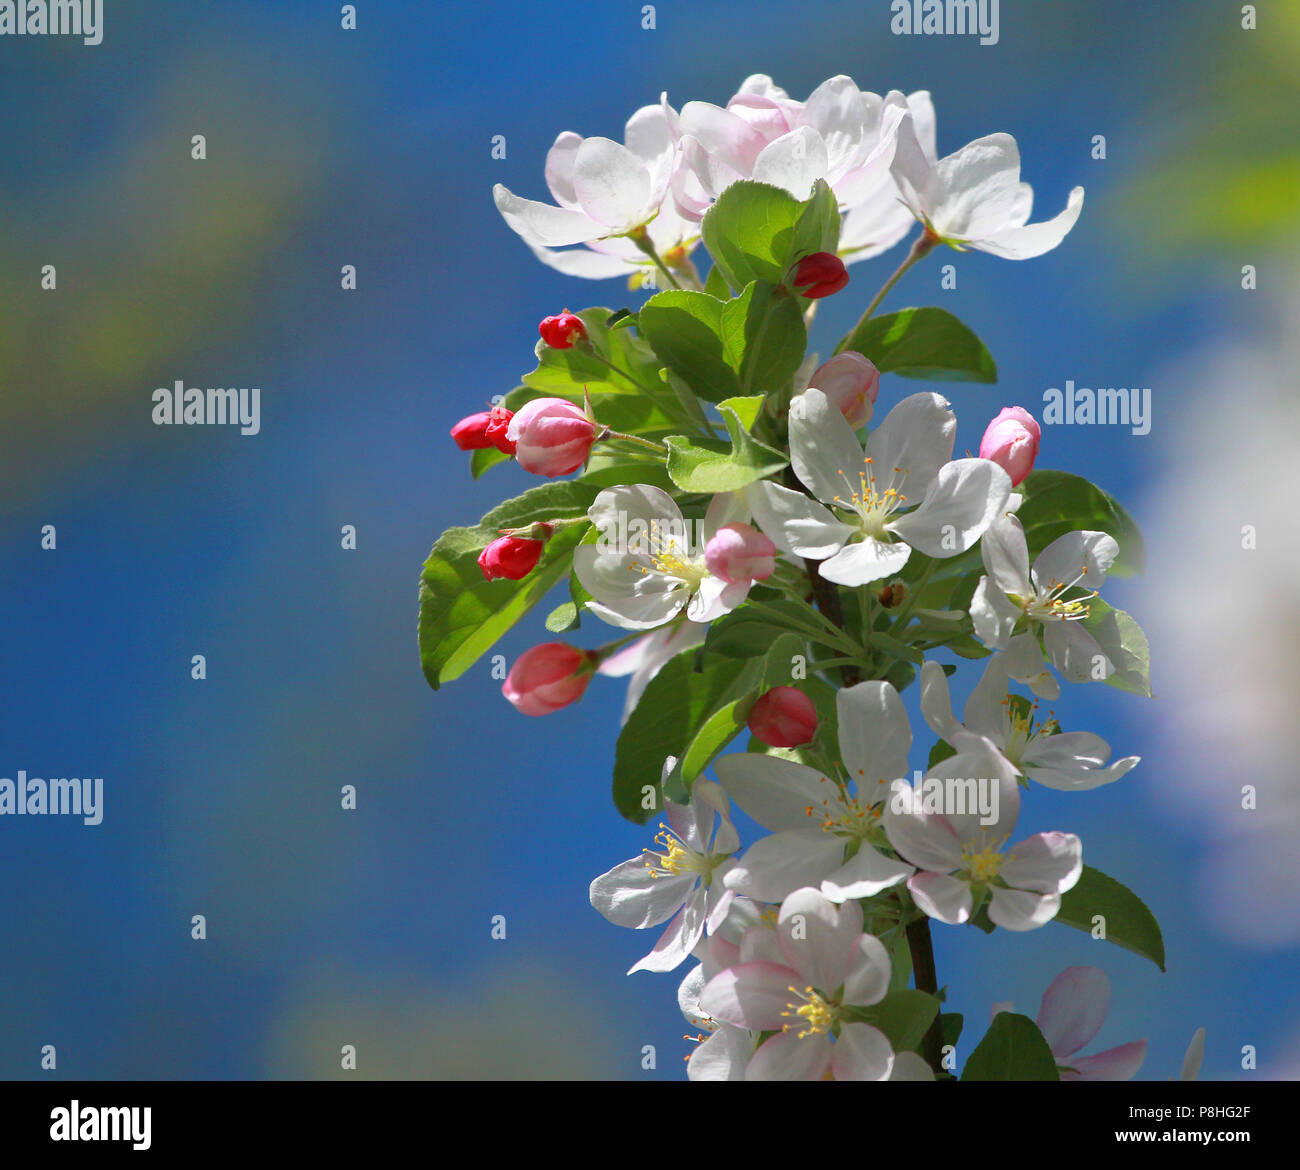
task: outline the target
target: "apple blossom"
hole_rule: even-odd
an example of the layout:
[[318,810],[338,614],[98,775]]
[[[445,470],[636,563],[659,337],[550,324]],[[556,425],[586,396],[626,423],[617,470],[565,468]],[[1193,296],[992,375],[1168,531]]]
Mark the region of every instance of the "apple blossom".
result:
[[[544,263],[572,275],[594,279],[627,273],[629,266],[648,270],[651,262],[638,245],[638,238],[651,243],[661,256],[677,248],[688,252],[698,238],[698,225],[682,220],[666,197],[679,151],[670,124],[677,114],[663,104],[642,107],[626,123],[624,145],[602,137],[585,138],[571,132],[560,133],[547,155],[544,174],[555,205],[520,198],[500,183],[493,188],[496,206],[509,225]],[[576,243],[586,245],[585,249],[558,251]]]
[[1056,977],[1044,992],[1037,1017],[1037,1024],[1057,1063],[1062,1081],[1115,1081],[1132,1079],[1145,1060],[1146,1040],[1133,1041],[1090,1056],[1075,1055],[1095,1036],[1105,1019],[1109,1007],[1110,983],[1105,973],[1095,966],[1068,967]]
[[837,907],[814,888],[801,888],[784,899],[778,916],[773,957],[733,965],[710,980],[699,998],[704,1013],[723,1024],[756,1032],[777,1032],[761,1044],[749,1060],[745,1072],[746,1080],[884,1080],[890,1078],[895,1059],[891,1044],[879,1029],[855,1019],[853,1010],[879,1003],[889,989],[890,961],[882,942],[863,931],[862,907],[853,900]]
[[[950,460],[955,436],[955,419],[946,400],[936,393],[917,393],[899,402],[870,434],[864,453],[851,426],[821,391],[812,387],[792,400],[789,413],[791,467],[816,499],[769,481],[759,481],[746,494],[759,526],[785,551],[823,562],[818,569],[823,579],[841,585],[862,585],[899,573],[915,548],[933,557],[952,557],[971,547],[1005,509],[1012,488],[1006,471],[986,459]],[[841,519],[816,500],[833,506],[845,519]]]
[[933,238],[962,250],[972,248],[1008,259],[1021,260],[1036,257],[1056,247],[1076,223],[1084,201],[1083,187],[1072,188],[1066,208],[1053,219],[1029,225],[1033,199],[1032,187],[1020,180],[1020,156],[1014,137],[1001,132],[974,141],[938,162],[924,150],[910,114],[899,124],[891,170],[905,203]]
[[768,578],[774,572],[777,549],[770,539],[746,523],[731,522],[721,526],[709,540],[705,550],[705,563],[710,572],[729,584],[741,584]]
[[780,187],[801,201],[808,198],[816,180],[826,180],[841,206],[851,206],[876,190],[888,175],[897,128],[908,107],[902,95],[893,91],[885,97],[860,91],[851,78],[840,75],[820,84],[805,102],[794,101],[765,74],[749,77],[724,108],[701,101],[688,102],[677,116],[665,105],[665,113],[680,142],[681,157],[672,181],[673,198],[680,215],[698,221],[721,193],[739,179],[751,179]]
[[656,629],[615,652],[602,661],[597,673],[610,677],[625,677],[630,676],[621,721],[625,722],[639,701],[647,685],[670,659],[684,650],[700,645],[705,639],[707,626],[687,620],[680,620]]
[[841,412],[852,428],[858,430],[870,421],[879,390],[880,372],[872,361],[850,349],[833,357],[813,371],[809,385],[821,391]]
[[[711,572],[702,553],[692,548],[685,519],[673,498],[660,488],[646,485],[624,485],[601,491],[587,512],[602,537],[593,545],[581,545],[575,550],[574,572],[592,598],[586,605],[603,620],[626,629],[649,629],[662,625],[684,611],[691,622],[708,622],[737,606],[748,593],[751,581],[729,582]],[[705,548],[723,526],[740,516],[743,504],[737,497],[724,493],[713,498],[703,523]]]
[[541,540],[511,536],[502,536],[489,544],[478,557],[478,564],[488,581],[500,579],[520,580],[529,574],[536,566],[545,548],[545,542]]
[[782,686],[770,689],[757,699],[751,708],[747,718],[748,729],[763,743],[776,747],[793,747],[812,742],[819,724],[816,708],[809,696],[794,687]]
[[1013,487],[1022,483],[1032,470],[1038,453],[1041,431],[1039,424],[1028,411],[1016,406],[1004,408],[990,423],[982,438],[979,453],[981,458],[991,459],[1009,473]]
[[[665,800],[665,819],[655,840],[661,850],[646,849],[641,856],[625,861],[591,882],[590,904],[614,924],[641,929],[669,923],[653,950],[628,970],[668,971],[680,965],[707,932],[715,932],[725,919],[734,895],[721,881],[732,864],[729,858],[739,847],[739,838],[730,819],[727,795],[715,782],[702,777],[696,779],[688,806]],[[676,761],[670,757],[665,763],[664,774],[668,775]]]
[[[1018,518],[1008,514],[989,527],[980,545],[986,574],[980,578],[969,607],[976,636],[990,649],[1005,650],[1020,629],[1032,635],[1041,627],[1048,658],[1067,680],[1077,682],[1109,677],[1116,667],[1083,623],[1090,615],[1088,601],[1096,595],[1119,551],[1117,541],[1103,531],[1072,531],[1051,542],[1036,558],[1031,570],[1025,534]],[[1036,649],[1020,642],[1021,662],[1031,661]]]
[[1112,751],[1103,738],[1087,732],[1061,732],[1053,721],[1034,723],[1035,704],[1007,692],[1010,680],[1003,654],[992,655],[981,679],[966,703],[963,723],[953,717],[947,677],[938,663],[926,660],[921,671],[921,710],[930,728],[958,751],[971,735],[987,738],[1023,776],[1051,788],[1070,791],[1089,790],[1118,780],[1140,762],[1140,757],[1130,756],[1106,766]]
[[554,642],[535,646],[524,652],[512,666],[502,687],[502,693],[522,714],[539,716],[551,713],[575,702],[582,697],[591,679],[595,664],[593,655],[564,643]]
[[[1038,833],[1013,846],[1005,855],[1001,851],[1018,817],[1019,795],[1015,769],[988,740],[971,736],[957,754],[939,762],[915,788],[902,779],[895,781],[882,820],[890,845],[920,870],[907,880],[908,889],[918,907],[930,917],[954,925],[967,922],[987,892],[989,919],[999,926],[1016,931],[1036,929],[1057,915],[1062,894],[1075,886],[1082,872],[1082,849],[1078,836],[1060,832]],[[939,809],[928,793],[939,790],[958,792],[977,784],[996,785],[999,813],[989,825],[971,809]]]
[[567,310],[559,314],[546,317],[539,323],[539,333],[543,341],[552,348],[563,349],[572,348],[576,340],[586,338],[586,328],[581,318]]
[[568,474],[583,466],[599,434],[596,425],[579,406],[561,398],[538,398],[526,403],[510,420],[507,436],[516,446],[516,458],[523,469],[535,474],[552,477]]
[[775,903],[800,886],[819,885],[823,894],[834,901],[868,897],[905,879],[914,871],[910,865],[882,854],[875,846],[887,843],[878,828],[879,802],[885,798],[890,781],[906,773],[907,755],[912,739],[906,712],[895,688],[889,682],[869,680],[837,692],[836,703],[841,758],[857,793],[803,764],[760,753],[743,753],[721,757],[715,764],[715,771],[730,797],[748,816],[773,833],[750,847],[726,877],[728,886],[750,897]]

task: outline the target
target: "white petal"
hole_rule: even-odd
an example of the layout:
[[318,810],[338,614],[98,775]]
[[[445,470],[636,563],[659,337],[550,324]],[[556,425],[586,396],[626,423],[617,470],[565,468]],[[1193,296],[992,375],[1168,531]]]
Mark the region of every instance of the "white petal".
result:
[[[871,458],[877,481],[887,482],[891,479],[913,501],[922,499],[930,489],[941,467],[950,460],[955,439],[956,419],[945,398],[936,393],[922,392],[904,398],[894,406],[879,425],[871,431],[866,446],[866,456]],[[900,479],[894,469],[906,474]]]
[[1026,931],[1038,928],[1055,917],[1060,907],[1060,895],[1050,894],[1041,895],[1025,891],[994,887],[988,909],[989,919],[1002,928],[1015,931]]
[[868,536],[859,542],[845,546],[838,552],[820,564],[819,573],[827,581],[846,586],[863,585],[892,576],[900,571],[910,557],[911,548],[901,541],[890,543]]
[[674,969],[689,956],[704,934],[706,911],[706,894],[702,888],[697,888],[691,895],[679,914],[671,921],[652,951],[631,967],[628,974],[641,970],[664,972]]
[[864,840],[853,858],[822,880],[820,888],[824,896],[836,903],[872,896],[910,877],[914,871],[913,866],[894,858],[888,858]]
[[930,917],[951,925],[960,925],[968,921],[972,908],[972,896],[969,883],[945,874],[930,872],[921,872],[909,879],[908,888],[917,906]]
[[1094,531],[1075,531],[1063,535],[1050,543],[1036,558],[1033,568],[1033,576],[1039,589],[1044,591],[1052,585],[1074,583],[1087,590],[1099,590],[1118,554],[1118,543],[1106,533]]
[[791,400],[789,411],[789,437],[792,465],[801,482],[821,501],[830,504],[842,499],[845,503],[858,488],[863,467],[863,451],[852,428],[840,410],[818,389],[810,388]]
[[887,1037],[877,1029],[864,1023],[850,1022],[842,1027],[838,1040],[832,1047],[832,1073],[836,1081],[880,1081],[889,1079],[894,1065],[894,1054]]
[[862,934],[850,959],[850,967],[844,981],[843,1003],[851,1005],[868,1006],[878,1003],[888,993],[891,975],[891,965],[887,950],[879,939],[869,934]]
[[1082,843],[1076,835],[1058,832],[1039,833],[1022,841],[1009,850],[999,874],[1011,888],[1043,894],[1061,894],[1073,888],[1082,873]]
[[751,1054],[752,1042],[747,1031],[727,1025],[720,1025],[717,1030],[699,1045],[691,1055],[687,1065],[688,1079],[692,1081],[736,1081],[744,1079],[745,1069]]
[[952,712],[950,693],[946,674],[940,664],[933,660],[926,660],[922,666],[921,677],[920,708],[928,726],[941,738],[952,744],[954,738],[961,735],[966,729],[955,718]]
[[746,500],[759,527],[784,552],[819,560],[829,557],[840,549],[853,530],[836,519],[830,511],[803,493],[764,480],[753,485],[746,491]]
[[935,187],[937,203],[931,217],[935,229],[942,237],[962,240],[985,237],[1024,221],[1018,214],[1023,198],[1020,188],[1020,159],[1017,145],[1011,134],[997,133],[973,141],[940,161],[936,166]]
[[844,983],[851,967],[861,953],[859,946],[862,935],[862,911],[855,901],[837,907],[814,888],[800,888],[785,896],[778,916],[777,931],[778,943],[790,966],[809,984],[825,992],[834,990]]
[[495,204],[509,226],[529,244],[550,247],[560,247],[595,239],[606,233],[606,229],[581,212],[554,206],[518,197],[498,183],[493,190]]
[[1039,223],[1005,229],[990,237],[970,240],[971,246],[996,256],[1014,260],[1022,260],[1036,257],[1056,248],[1078,220],[1084,200],[1084,188],[1075,186],[1070,193],[1066,208],[1054,218]]
[[858,785],[860,796],[870,803],[883,799],[892,780],[906,777],[909,752],[912,744],[912,735],[906,710],[898,693],[892,684],[879,680],[868,680],[838,691],[836,700],[841,758],[851,781]]
[[828,169],[827,147],[821,136],[815,129],[806,126],[794,130],[766,145],[756,158],[752,174],[752,179],[782,188],[801,201],[808,199],[815,181],[826,176]]
[[819,1032],[800,1040],[796,1029],[770,1037],[760,1046],[747,1066],[746,1079],[750,1081],[822,1080],[830,1064],[833,1046],[825,1034]]
[[624,862],[592,881],[589,892],[591,905],[613,924],[638,929],[662,924],[676,914],[690,893],[697,880],[693,874],[658,879],[653,876],[644,855]]
[[1080,621],[1044,622],[1044,646],[1054,666],[1071,682],[1102,681],[1114,673],[1114,665],[1091,634]]
[[795,762],[756,752],[726,754],[715,762],[715,770],[727,794],[749,817],[768,830],[804,829],[822,824],[821,815],[810,816],[807,810],[812,807],[815,813],[836,801],[839,789],[818,771]]
[[1031,583],[1028,551],[1023,529],[1018,518],[1008,515],[993,522],[983,536],[981,543],[981,554],[986,573],[1004,593],[1027,597],[1035,592]]
[[969,609],[975,634],[987,647],[998,650],[1005,649],[1012,640],[1012,631],[1024,612],[1009,600],[1002,588],[988,576],[981,576],[973,594]]
[[623,145],[606,138],[593,137],[585,139],[579,148],[574,162],[573,181],[576,196],[587,217],[608,227],[606,234],[623,232],[644,222],[653,212],[651,176],[643,160]]
[[725,877],[726,886],[749,897],[768,902],[780,902],[798,888],[818,885],[824,877],[838,869],[843,859],[843,840],[819,829],[800,829],[783,831],[761,839],[749,847]]
[[891,524],[891,529],[907,543],[933,557],[951,557],[972,548],[997,517],[1003,514],[1011,488],[1010,478],[1002,468],[990,460],[971,458],[949,462],[941,468],[933,485],[918,508]]

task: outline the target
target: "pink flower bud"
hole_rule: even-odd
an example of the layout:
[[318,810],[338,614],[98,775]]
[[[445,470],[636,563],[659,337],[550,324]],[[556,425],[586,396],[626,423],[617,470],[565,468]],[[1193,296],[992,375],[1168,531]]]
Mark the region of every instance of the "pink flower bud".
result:
[[563,349],[571,348],[576,340],[587,336],[584,323],[579,317],[567,310],[559,314],[546,317],[539,323],[539,333],[545,343],[552,348]]
[[466,417],[452,427],[450,433],[457,446],[462,450],[483,449],[494,446],[508,454],[515,454],[514,444],[507,439],[506,431],[513,414],[509,409],[497,406],[486,412],[480,412]]
[[871,419],[879,388],[880,372],[872,362],[856,351],[847,351],[833,357],[819,367],[812,376],[810,386],[819,390],[838,408],[854,429],[864,426]]
[[545,546],[543,541],[513,536],[502,536],[489,544],[479,556],[478,563],[488,582],[500,578],[519,580],[527,576],[537,565]]
[[829,252],[818,252],[805,257],[796,265],[790,283],[803,297],[810,299],[820,299],[841,291],[849,282],[849,274],[846,267],[838,257]]
[[750,711],[747,722],[750,731],[762,742],[772,747],[794,747],[812,742],[818,726],[818,716],[812,700],[799,689],[783,686],[770,689],[756,701]]
[[576,470],[584,464],[597,436],[597,429],[581,408],[566,400],[557,398],[543,398],[528,402],[510,420],[506,436],[515,444],[518,463],[528,472],[549,477],[564,475]]
[[1039,424],[1030,413],[1018,406],[1003,408],[988,426],[980,444],[980,457],[991,460],[1008,472],[1013,486],[1020,485],[1032,470],[1038,452],[1041,433]]
[[531,647],[514,663],[502,688],[502,693],[521,713],[531,716],[539,716],[551,713],[575,702],[583,695],[593,675],[594,657],[589,653],[563,643],[553,642]]
[[732,522],[722,526],[708,542],[705,552],[705,561],[709,572],[731,585],[766,579],[773,574],[776,547],[771,540],[748,524]]

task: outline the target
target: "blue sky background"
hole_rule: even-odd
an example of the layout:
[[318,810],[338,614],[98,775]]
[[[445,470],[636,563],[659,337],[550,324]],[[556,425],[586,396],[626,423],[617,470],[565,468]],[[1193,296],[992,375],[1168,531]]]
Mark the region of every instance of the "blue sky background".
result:
[[[537,320],[558,308],[634,302],[621,282],[581,282],[541,267],[493,210],[491,184],[543,198],[543,155],[559,130],[619,137],[627,115],[659,96],[724,102],[748,73],[768,72],[797,98],[840,71],[868,89],[932,90],[942,154],[995,129],[1017,136],[1040,218],[1056,213],[1075,183],[1088,188],[1082,220],[1057,251],[1023,264],[957,254],[958,289],[940,292],[937,262],[911,272],[886,305],[941,303],[982,335],[1000,365],[997,387],[942,385],[959,415],[958,450],[975,449],[988,418],[1013,402],[1040,414],[1044,389],[1065,384],[1153,386],[1155,425],[1147,437],[1108,427],[1046,428],[1039,464],[1085,474],[1140,511],[1160,465],[1161,412],[1178,410],[1177,388],[1155,379],[1189,345],[1243,326],[1237,256],[1202,234],[1175,250],[1135,221],[1133,191],[1205,115],[1196,81],[1240,53],[1237,4],[1002,3],[1000,42],[890,35],[888,3],[660,2],[652,32],[633,3],[361,4],[358,32],[340,31],[337,3],[108,4],[104,43],[0,40],[0,132],[0,435],[0,775],[103,775],[106,811],[97,829],[63,818],[0,818],[0,1077],[336,1077],[341,1044],[359,1047],[359,1076],[682,1076],[683,1024],[675,1005],[676,976],[622,975],[655,939],[610,926],[586,903],[589,880],[649,842],[614,812],[607,792],[623,684],[597,679],[581,706],[535,721],[511,710],[484,663],[435,695],[422,681],[415,642],[417,575],[435,537],[532,484],[512,465],[473,483],[446,430],[531,369]],[[1121,784],[1083,795],[1032,792],[1020,829],[1078,831],[1088,860],[1141,892],[1164,926],[1170,971],[1060,926],[1022,935],[935,928],[939,975],[968,1024],[963,1056],[1000,999],[1029,1011],[1061,967],[1094,962],[1113,982],[1112,1012],[1094,1048],[1147,1036],[1146,1078],[1174,1077],[1193,1030],[1209,1029],[1205,1077],[1240,1078],[1240,1046],[1255,1044],[1265,1065],[1300,1015],[1293,950],[1244,951],[1204,927],[1187,878],[1201,843],[1144,791],[1144,775],[1162,767],[1157,705],[1104,688],[1072,687],[1056,707],[1067,727],[1092,729],[1144,763]],[[180,377],[190,385],[259,385],[263,433],[152,426],[150,393]],[[850,289],[822,305],[813,341],[825,354],[903,253],[853,266]],[[508,656],[544,639],[543,609],[502,645]],[[1107,596],[1142,619],[1135,585],[1117,581]],[[882,404],[926,386],[886,377]],[[357,265],[359,291],[340,291],[339,267]],[[358,811],[339,810],[341,785],[358,785]],[[58,1046],[57,1073],[39,1071],[44,1044]],[[190,655],[207,655],[208,680],[190,680]],[[40,550],[41,525],[57,525],[58,551]],[[39,289],[45,263],[58,265],[58,292]],[[207,135],[207,161],[189,159],[193,133]],[[357,551],[340,550],[341,525],[357,526]],[[208,940],[189,938],[194,913],[207,915]],[[1089,157],[1094,134],[1107,136],[1107,161]],[[494,914],[507,916],[507,940],[490,939]],[[644,1044],[657,1046],[657,1070],[640,1069]],[[495,134],[507,137],[507,159],[490,158]]]

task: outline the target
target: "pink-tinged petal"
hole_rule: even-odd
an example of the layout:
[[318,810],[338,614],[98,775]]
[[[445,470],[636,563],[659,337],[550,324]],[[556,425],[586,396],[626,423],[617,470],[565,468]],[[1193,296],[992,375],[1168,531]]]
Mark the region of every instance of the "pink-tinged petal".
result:
[[717,875],[724,872],[731,863],[724,863],[724,867],[715,872],[715,880],[706,892],[708,907],[706,922],[706,932],[710,934],[720,929],[725,922],[729,911],[737,895],[733,890],[725,889],[717,879]]
[[858,940],[844,984],[843,1003],[848,1005],[869,1006],[879,1002],[888,992],[891,973],[891,965],[887,950],[876,937],[864,933]]
[[493,192],[497,208],[510,227],[528,244],[552,248],[581,243],[597,238],[605,233],[605,229],[582,212],[533,201],[515,195],[502,185],[497,183]]
[[838,1081],[882,1081],[890,1078],[895,1059],[891,1045],[883,1033],[871,1026],[863,1023],[852,1022],[842,1026],[840,1035],[832,1048],[831,1066],[834,1079]]
[[778,917],[777,934],[778,944],[790,967],[799,973],[803,982],[825,992],[833,991],[843,983],[856,954],[858,941],[862,936],[862,911],[858,903],[850,902],[838,907],[812,887],[797,889],[784,899]]
[[709,981],[699,998],[700,1009],[711,1018],[735,1026],[758,1031],[779,1030],[790,1020],[785,1014],[794,995],[789,989],[798,983],[798,974],[784,965],[765,961],[755,961],[728,968]]
[[1077,835],[1057,832],[1047,832],[1027,838],[1009,850],[1000,870],[1000,875],[1011,888],[1046,894],[1061,894],[1073,888],[1082,873],[1082,844]]
[[761,1045],[750,1060],[746,1072],[746,1081],[813,1081],[826,1079],[831,1063],[833,1045],[825,1034],[816,1033],[799,1040],[796,1028],[770,1038]]
[[754,899],[773,903],[781,901],[794,891],[806,886],[815,886],[842,864],[844,843],[842,839],[817,829],[785,830],[759,840],[746,851],[724,878],[727,887]]
[[698,887],[690,896],[680,912],[669,924],[651,952],[645,956],[629,969],[628,975],[640,970],[662,972],[673,970],[688,957],[704,935],[706,911],[706,892]]
[[1084,188],[1076,187],[1071,190],[1065,209],[1050,220],[1005,229],[985,238],[970,240],[972,246],[993,255],[1012,260],[1022,260],[1037,257],[1057,247],[1078,220],[1084,201]]
[[903,781],[894,781],[882,818],[882,824],[890,844],[903,858],[922,869],[944,874],[960,867],[962,863],[962,842],[950,823],[942,816],[928,815],[920,810],[920,801],[914,789]]
[[752,1053],[752,1042],[746,1030],[721,1025],[715,1032],[701,1043],[691,1055],[687,1064],[688,1079],[692,1081],[738,1081],[744,1079],[746,1066]]
[[644,855],[627,860],[593,880],[590,886],[589,895],[592,906],[615,925],[638,929],[660,925],[678,912],[698,879],[692,874],[656,878]]
[[930,917],[951,925],[960,925],[969,920],[972,910],[972,895],[970,885],[966,882],[945,874],[922,872],[909,879],[907,885],[917,906]]
[[715,157],[726,166],[742,176],[750,176],[755,161],[765,145],[765,138],[746,121],[735,114],[709,103],[692,101],[683,106],[679,118],[680,131],[683,136],[690,135],[697,139],[708,154]]
[[972,547],[1003,512],[1011,492],[1010,476],[999,466],[987,459],[957,459],[944,465],[918,508],[890,525],[890,529],[904,541],[930,556],[944,558],[957,555]]
[[886,857],[867,842],[862,842],[856,855],[821,882],[821,891],[831,902],[840,903],[872,896],[910,877],[914,871],[914,867],[895,858]]
[[1066,969],[1052,981],[1044,993],[1037,1018],[1039,1028],[1059,1063],[1070,1063],[1065,1060],[1091,1041],[1104,1022],[1110,1003],[1110,983],[1103,970],[1091,966],[1075,966]]
[[578,149],[583,141],[582,136],[572,132],[564,132],[558,135],[547,155],[544,173],[548,187],[559,206],[578,211],[577,197],[573,187],[573,169]]
[[752,175],[754,180],[779,187],[801,201],[809,199],[814,182],[827,176],[829,165],[827,147],[820,134],[812,127],[801,127],[767,144],[756,158]]
[[1038,928],[1056,916],[1060,906],[1060,896],[1053,894],[1041,895],[1019,890],[1011,890],[994,887],[988,911],[990,921],[1006,929],[1016,931],[1026,931]]
[[1074,1072],[1062,1070],[1060,1080],[1107,1081],[1120,1081],[1132,1079],[1142,1066],[1146,1053],[1146,1039],[1128,1043],[1090,1056],[1074,1057],[1061,1063],[1069,1066]]
[[944,819],[962,842],[978,851],[1005,840],[1017,822],[1020,804],[1020,787],[1017,770],[988,738],[965,732],[957,737],[957,753],[940,761],[926,773],[924,780],[926,808],[931,808],[930,800],[942,793]]

